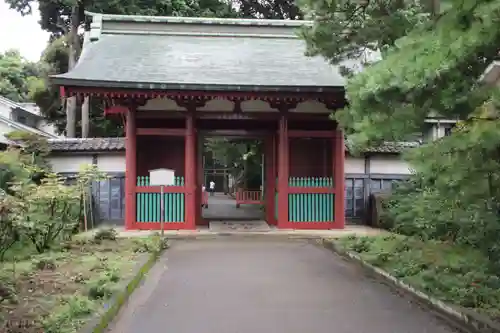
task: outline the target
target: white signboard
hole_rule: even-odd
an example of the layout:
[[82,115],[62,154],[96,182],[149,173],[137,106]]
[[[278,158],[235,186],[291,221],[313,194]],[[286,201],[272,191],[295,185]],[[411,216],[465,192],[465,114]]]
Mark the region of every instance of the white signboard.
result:
[[161,168],[159,169],[151,170],[149,171],[150,175],[150,186],[171,186],[175,185],[175,171],[170,169]]

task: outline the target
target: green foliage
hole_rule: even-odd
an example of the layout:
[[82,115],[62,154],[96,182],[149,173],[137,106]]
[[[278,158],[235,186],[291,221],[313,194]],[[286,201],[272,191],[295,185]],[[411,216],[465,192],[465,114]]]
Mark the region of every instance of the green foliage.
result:
[[500,315],[500,278],[489,270],[489,259],[477,251],[470,248],[437,241],[423,241],[416,238],[391,235],[384,235],[375,237],[346,238],[339,240],[342,247],[347,250],[357,253],[361,258],[375,266],[379,267],[398,278],[418,289],[446,302],[474,310],[496,318]]
[[39,185],[29,182],[20,182],[14,185],[14,189],[19,200],[13,209],[14,222],[20,232],[32,241],[38,252],[43,252],[49,249],[52,244],[59,238],[71,234],[73,230],[79,221],[79,213],[80,193],[77,187],[65,185],[63,179],[50,173]]
[[13,208],[16,202],[9,196],[4,192],[0,194],[0,262],[4,260],[5,253],[11,248],[19,241],[20,234],[15,225],[13,215]]
[[59,308],[54,311],[49,317],[44,320],[43,324],[44,332],[51,333],[74,333],[81,325],[82,320],[90,315],[94,310],[94,304],[86,297],[76,295],[71,297],[65,298]]
[[497,46],[500,42],[500,33],[497,27],[497,18],[500,13],[500,1],[479,1],[474,6],[458,5],[444,14],[424,31],[417,28],[404,37],[396,41],[394,46],[387,53],[383,61],[378,62],[350,80],[346,89],[350,105],[337,114],[336,118],[348,132],[352,141],[362,145],[374,141],[403,139],[407,134],[420,130],[426,117],[431,113],[449,118],[465,118],[485,101],[487,91],[476,82],[485,69],[497,56]]
[[417,171],[409,181],[401,185],[395,192],[389,205],[389,216],[394,222],[394,230],[400,233],[417,236],[423,239],[438,239],[468,245],[480,250],[491,259],[492,266],[496,269],[500,268],[497,263],[500,258],[500,249],[496,235],[500,232],[500,222],[498,216],[500,209],[500,157],[498,147],[500,147],[500,120],[495,118],[495,113],[486,106],[478,110],[474,118],[459,126],[452,135],[408,153],[408,158]]
[[396,40],[405,35],[417,26],[421,26],[428,22],[429,14],[425,13],[419,2],[411,1],[398,1],[376,0],[348,1],[302,0],[303,5],[308,18],[313,20],[313,25],[302,30],[302,36],[307,42],[309,55],[322,55],[335,64],[351,58],[363,58],[367,51],[384,51],[393,46]]
[[9,50],[0,55],[0,95],[16,102],[25,102],[30,100],[30,90],[40,82],[40,74],[42,70],[38,64],[32,63],[22,58],[19,52],[14,50]]
[[[10,132],[5,135],[8,139],[19,145],[21,152],[26,156],[30,156],[30,160],[29,163],[34,165],[41,169],[48,169],[49,165],[46,158],[49,156],[50,150],[48,143],[46,139],[36,134],[29,132],[16,130],[11,132]],[[32,175],[35,177],[38,175]]]
[[205,147],[208,154],[206,161],[210,162],[211,159],[218,164],[229,168],[231,173],[235,179],[234,186],[240,186],[242,182],[258,178],[260,182],[262,162],[261,160],[263,144],[257,140],[251,140],[231,139],[219,137],[212,138],[207,138],[205,142]]
[[158,253],[165,249],[167,249],[169,246],[167,239],[162,237],[158,233],[150,237],[134,239],[134,246],[133,251],[141,253],[143,252]]
[[[23,138],[23,145],[22,149],[12,148],[0,153],[0,173],[2,181],[2,186],[0,194],[0,253],[0,260],[4,259],[5,253],[17,242],[29,240],[40,253],[49,249],[60,240],[70,238],[79,223],[81,214],[80,205],[82,196],[88,189],[93,181],[104,179],[102,173],[98,172],[95,166],[90,166],[82,169],[74,185],[66,185],[64,179],[41,167],[46,165],[44,155],[45,142],[40,142],[35,138],[28,137],[32,142],[18,132],[19,136],[11,135],[13,137]],[[32,176],[36,174],[43,174],[43,178]]]
[[94,241],[111,240],[116,240],[117,236],[117,231],[113,228],[107,228],[105,229],[100,229],[95,233],[94,238],[93,236]]

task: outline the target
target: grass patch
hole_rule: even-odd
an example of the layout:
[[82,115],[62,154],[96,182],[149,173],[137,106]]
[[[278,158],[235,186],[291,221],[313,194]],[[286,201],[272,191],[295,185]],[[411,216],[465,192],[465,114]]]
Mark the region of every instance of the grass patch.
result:
[[157,251],[166,246],[158,236],[136,239],[116,238],[111,235],[97,235],[92,239],[81,239],[61,244],[60,248],[40,255],[20,248],[18,257],[14,253],[10,253],[7,261],[0,264],[0,332],[47,333],[74,333],[95,314],[103,313],[106,309],[111,295],[122,288],[132,276],[139,260],[153,252]]
[[415,238],[396,235],[381,235],[372,237],[347,237],[334,241],[342,248],[357,254],[365,261],[382,269],[417,289],[449,304],[454,304],[486,315],[497,321],[500,317],[500,278],[489,270],[491,266],[487,258],[477,251],[473,249],[448,243],[433,241],[422,241]]

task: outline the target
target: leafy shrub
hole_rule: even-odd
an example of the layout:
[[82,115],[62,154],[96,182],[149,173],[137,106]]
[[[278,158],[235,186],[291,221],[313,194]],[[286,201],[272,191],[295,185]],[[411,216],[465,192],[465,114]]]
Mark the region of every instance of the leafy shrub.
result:
[[92,313],[93,309],[93,304],[88,298],[76,295],[62,300],[62,304],[46,318],[44,319],[43,324],[44,332],[49,333],[73,333],[81,324],[81,320]]
[[370,237],[369,242],[366,237],[346,238],[339,241],[342,247],[348,250],[355,251],[366,261],[385,270],[392,275],[402,280],[416,288],[446,302],[481,312],[496,318],[500,317],[500,277],[491,271],[489,258],[482,255],[480,251],[471,249],[470,247],[455,245],[448,242],[444,242],[429,240],[424,241],[418,238],[395,235]]
[[114,291],[109,281],[103,280],[98,280],[100,281],[93,282],[90,286],[88,292],[88,297],[93,300],[104,299],[111,297]]
[[0,261],[4,260],[5,253],[20,239],[20,235],[17,229],[13,220],[12,208],[14,207],[15,203],[10,196],[9,196],[4,192],[0,190]]
[[159,235],[154,235],[146,238],[134,239],[134,252],[149,252],[154,253],[159,252],[169,247],[168,240],[164,238]]
[[73,227],[79,223],[79,208],[80,196],[75,187],[66,186],[61,178],[51,174],[43,180],[42,185],[37,185],[31,182],[19,183],[15,185],[16,192],[21,199],[14,209],[14,216],[17,228],[33,243],[37,251],[41,253],[49,249],[56,239],[72,233]]
[[0,274],[0,304],[4,303],[2,302],[16,303],[17,301],[15,282],[12,278],[11,276],[7,276],[3,274]]
[[99,278],[95,280],[89,282],[88,287],[89,285],[88,294],[89,298],[94,300],[99,299],[106,299],[112,296],[114,289],[115,284],[120,280],[120,277],[118,271],[106,267],[105,271],[101,274]]
[[360,238],[356,238],[349,244],[348,249],[353,251],[357,253],[361,253],[370,251],[372,241],[370,238],[366,237],[362,237]]
[[369,196],[368,213],[368,224],[374,227],[379,228],[390,230],[393,226],[393,221],[387,211],[388,207],[387,206],[389,202],[390,198],[390,192],[380,192],[378,193],[374,193]]
[[40,258],[35,260],[34,259],[33,266],[38,270],[55,270],[57,265],[56,264],[54,259],[52,258]]
[[118,234],[116,230],[113,228],[107,228],[105,229],[99,229],[95,234],[93,238],[95,240],[116,240]]

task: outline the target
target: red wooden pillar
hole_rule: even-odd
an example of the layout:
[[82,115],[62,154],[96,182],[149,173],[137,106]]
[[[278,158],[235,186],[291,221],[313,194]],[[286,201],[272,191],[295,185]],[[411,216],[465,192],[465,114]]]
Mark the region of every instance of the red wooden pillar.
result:
[[185,219],[186,229],[196,229],[196,165],[195,161],[196,159],[195,154],[196,146],[193,112],[189,111],[188,110],[186,118],[185,148],[185,200]]
[[125,153],[126,170],[125,175],[125,227],[127,231],[133,229],[136,222],[136,201],[137,157],[137,144],[136,121],[136,117],[135,110],[130,109],[127,111],[125,128],[126,132],[125,145],[126,150]]
[[268,224],[274,225],[276,224],[275,213],[275,203],[276,181],[276,173],[275,166],[276,162],[275,153],[275,135],[267,137],[265,141],[265,182],[264,186],[265,200],[266,220]]
[[278,228],[285,228],[289,227],[288,214],[288,191],[289,169],[289,157],[288,122],[286,115],[281,115],[279,122],[279,136],[278,159],[278,219],[277,224]]
[[335,196],[334,209],[335,213],[334,220],[334,227],[337,229],[343,229],[345,225],[345,176],[344,172],[345,154],[345,150],[344,135],[342,130],[337,128],[335,135],[333,144],[334,146],[334,169],[333,167],[335,190]]

